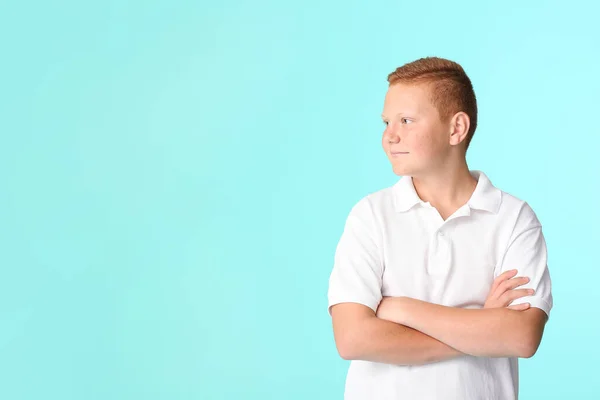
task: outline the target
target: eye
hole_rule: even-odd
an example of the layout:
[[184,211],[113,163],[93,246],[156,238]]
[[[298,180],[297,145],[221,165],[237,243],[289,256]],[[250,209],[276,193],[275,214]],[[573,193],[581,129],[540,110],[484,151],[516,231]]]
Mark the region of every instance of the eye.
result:
[[412,121],[406,118],[401,118],[401,122],[402,120],[404,124],[404,121],[407,121],[408,124],[408,122],[412,122]]
[[388,124],[388,122],[387,121],[383,121],[384,125],[387,126]]

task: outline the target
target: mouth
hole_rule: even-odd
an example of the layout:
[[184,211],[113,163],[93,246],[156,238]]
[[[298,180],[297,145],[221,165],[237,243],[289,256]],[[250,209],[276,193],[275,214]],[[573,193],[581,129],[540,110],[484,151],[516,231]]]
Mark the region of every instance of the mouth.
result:
[[408,152],[391,152],[391,155],[394,156],[398,156],[408,154]]

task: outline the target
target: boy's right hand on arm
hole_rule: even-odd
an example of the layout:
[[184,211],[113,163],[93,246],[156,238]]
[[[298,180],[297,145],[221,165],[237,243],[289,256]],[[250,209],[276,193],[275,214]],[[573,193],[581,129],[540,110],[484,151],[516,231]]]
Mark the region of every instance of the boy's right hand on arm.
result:
[[498,276],[494,281],[483,308],[495,308],[506,307],[513,310],[527,310],[530,306],[529,302],[512,306],[508,306],[512,301],[518,298],[531,295],[534,293],[532,289],[516,289],[516,287],[523,285],[529,282],[529,277],[514,277],[518,271],[514,269],[505,272]]

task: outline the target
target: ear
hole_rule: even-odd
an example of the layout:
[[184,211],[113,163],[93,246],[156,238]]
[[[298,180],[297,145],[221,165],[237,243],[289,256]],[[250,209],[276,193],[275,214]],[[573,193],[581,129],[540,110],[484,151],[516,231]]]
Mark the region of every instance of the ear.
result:
[[461,111],[455,114],[452,118],[450,122],[450,131],[449,144],[453,145],[457,145],[463,142],[466,138],[469,130],[470,124],[470,118],[466,113]]

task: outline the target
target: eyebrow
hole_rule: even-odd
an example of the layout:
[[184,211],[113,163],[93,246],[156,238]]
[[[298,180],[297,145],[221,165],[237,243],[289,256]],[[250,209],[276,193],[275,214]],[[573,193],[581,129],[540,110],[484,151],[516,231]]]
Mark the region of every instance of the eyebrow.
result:
[[[402,114],[406,113],[402,111],[398,113],[394,116],[396,117],[401,114]],[[382,114],[381,116],[384,120],[386,118],[385,115]]]

